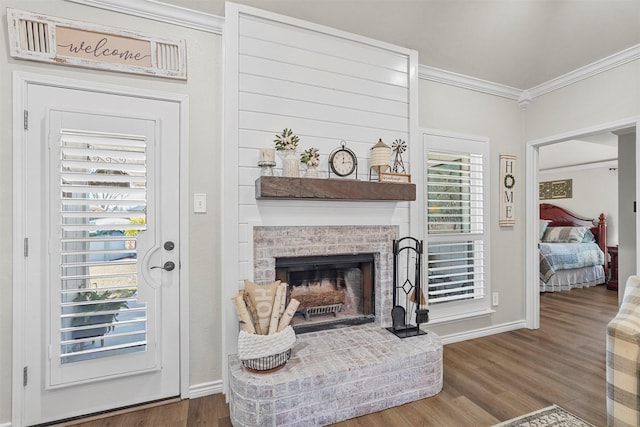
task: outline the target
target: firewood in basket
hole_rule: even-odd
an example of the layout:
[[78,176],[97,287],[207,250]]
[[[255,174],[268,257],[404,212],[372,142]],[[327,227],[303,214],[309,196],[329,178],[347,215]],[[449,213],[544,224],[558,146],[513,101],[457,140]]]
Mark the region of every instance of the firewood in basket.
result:
[[297,299],[292,298],[289,303],[282,316],[278,325],[277,332],[280,332],[286,328],[290,323],[297,310],[300,303]]
[[282,305],[282,301],[286,296],[286,289],[282,283],[277,287],[273,305],[269,327],[268,334],[272,334],[277,332],[278,325],[280,317],[280,306]]
[[286,308],[286,301],[287,297],[286,296],[288,287],[287,283],[282,282],[279,286],[283,287],[283,298],[282,296],[279,312],[281,316],[284,312]]
[[247,308],[250,315],[255,332],[257,334],[263,335],[264,333],[260,324],[259,317],[256,309],[248,293],[243,290],[240,291],[243,295],[244,302]]
[[251,320],[250,315],[244,302],[243,291],[241,291],[232,298],[239,318],[242,329],[246,332],[251,333],[256,333],[255,328]]

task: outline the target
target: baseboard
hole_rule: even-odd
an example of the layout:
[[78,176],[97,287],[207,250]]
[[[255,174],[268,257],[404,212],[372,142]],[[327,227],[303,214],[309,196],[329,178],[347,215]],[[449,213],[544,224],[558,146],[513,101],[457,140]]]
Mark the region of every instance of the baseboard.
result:
[[222,393],[223,391],[223,385],[222,380],[213,381],[194,385],[189,387],[189,398],[197,398],[215,394]]
[[524,320],[517,321],[493,326],[459,333],[440,336],[444,345],[472,339],[484,337],[500,333],[526,328],[526,321]]

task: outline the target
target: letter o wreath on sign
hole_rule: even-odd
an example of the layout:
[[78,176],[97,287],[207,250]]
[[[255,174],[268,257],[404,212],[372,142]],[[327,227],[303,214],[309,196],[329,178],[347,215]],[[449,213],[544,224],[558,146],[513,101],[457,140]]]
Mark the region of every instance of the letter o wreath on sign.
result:
[[513,175],[511,174],[506,174],[504,178],[504,186],[508,189],[510,189],[514,187],[515,183],[515,179]]

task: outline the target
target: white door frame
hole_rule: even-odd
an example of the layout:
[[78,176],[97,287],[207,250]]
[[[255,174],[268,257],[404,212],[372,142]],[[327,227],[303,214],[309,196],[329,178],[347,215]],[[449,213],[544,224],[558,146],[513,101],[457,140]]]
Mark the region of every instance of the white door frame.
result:
[[[540,304],[539,285],[539,258],[537,244],[539,240],[538,235],[538,207],[539,199],[538,162],[538,151],[539,147],[569,140],[622,129],[632,127],[636,127],[636,161],[637,169],[640,170],[640,136],[638,132],[640,128],[640,116],[629,118],[597,125],[530,141],[526,145],[526,174],[525,178],[526,186],[526,210],[525,231],[526,235],[525,266],[526,283],[525,302],[526,328],[537,330],[540,326],[539,308]],[[636,265],[640,266],[640,237],[636,235]],[[640,200],[640,172],[636,176],[636,200]],[[636,215],[636,228],[640,236],[640,215]]]
[[143,90],[133,87],[112,85],[95,82],[81,82],[77,80],[24,72],[13,72],[13,79],[13,212],[13,270],[12,361],[12,425],[22,425],[22,413],[24,405],[23,369],[25,357],[25,348],[23,310],[15,309],[26,305],[24,285],[26,278],[23,241],[26,229],[25,216],[25,200],[24,193],[26,184],[22,175],[18,173],[22,168],[25,161],[25,152],[23,148],[26,135],[24,128],[24,112],[26,108],[28,84],[36,84],[94,92],[131,96],[162,101],[179,103],[180,107],[180,202],[179,213],[180,219],[179,230],[181,238],[181,267],[179,271],[180,297],[180,394],[182,398],[189,398],[189,208],[189,190],[188,171],[189,135],[188,131],[189,115],[189,100],[187,95],[157,91]]

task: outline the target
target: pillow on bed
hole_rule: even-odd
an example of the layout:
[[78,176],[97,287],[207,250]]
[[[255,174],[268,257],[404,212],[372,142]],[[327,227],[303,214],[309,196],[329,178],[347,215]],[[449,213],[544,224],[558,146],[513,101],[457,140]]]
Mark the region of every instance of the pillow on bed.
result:
[[594,235],[590,229],[587,229],[585,233],[584,237],[582,241],[584,243],[596,242],[595,236]]
[[552,222],[551,220],[544,220],[540,219],[539,222],[539,230],[540,236],[539,234],[539,238],[541,241],[543,237],[546,230],[548,226],[548,224]]
[[541,242],[552,243],[580,243],[583,241],[585,234],[588,229],[585,227],[562,227],[547,227]]

